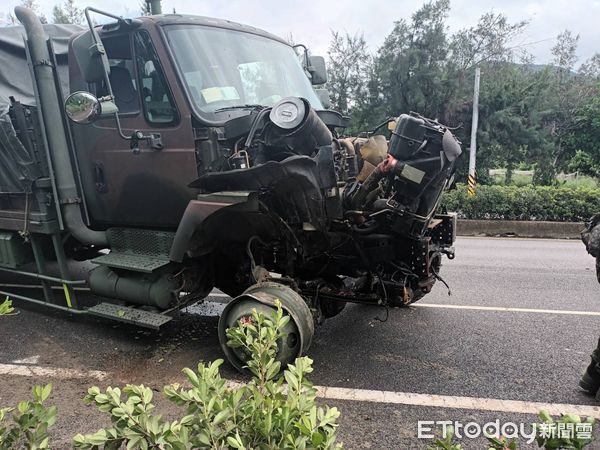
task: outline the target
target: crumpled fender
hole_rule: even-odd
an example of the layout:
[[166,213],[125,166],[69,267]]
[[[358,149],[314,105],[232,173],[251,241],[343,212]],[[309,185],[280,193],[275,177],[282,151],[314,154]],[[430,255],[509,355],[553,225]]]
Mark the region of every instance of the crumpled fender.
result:
[[198,195],[198,199],[190,201],[183,215],[176,232],[170,252],[170,260],[174,262],[182,262],[187,251],[192,237],[194,233],[205,221],[211,215],[224,208],[234,207],[236,205],[243,206],[243,210],[254,211],[258,211],[258,202],[256,192],[250,191],[234,191],[230,192],[218,192]]

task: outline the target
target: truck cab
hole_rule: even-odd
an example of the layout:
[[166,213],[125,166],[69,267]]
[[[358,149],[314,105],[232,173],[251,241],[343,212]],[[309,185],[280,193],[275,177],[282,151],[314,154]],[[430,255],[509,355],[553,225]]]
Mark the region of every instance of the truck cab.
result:
[[[121,126],[127,136],[136,131],[156,135],[155,146],[142,142],[135,144],[120,137],[115,120],[109,117],[89,125],[73,124],[73,130],[76,153],[80,164],[83,185],[92,227],[100,229],[117,226],[176,229],[189,201],[195,198],[197,191],[187,186],[199,176],[224,164],[221,157],[225,123],[234,118],[247,115],[258,105],[272,106],[281,99],[292,96],[306,98],[316,110],[323,108],[293,48],[281,39],[255,28],[223,20],[173,14],[145,17],[129,22],[119,22],[101,28],[99,33],[110,67],[110,79]],[[78,64],[70,64],[70,92],[88,91],[100,98],[108,94],[103,80],[87,84]],[[76,61],[72,45],[78,41],[75,35],[70,44],[70,61]]]

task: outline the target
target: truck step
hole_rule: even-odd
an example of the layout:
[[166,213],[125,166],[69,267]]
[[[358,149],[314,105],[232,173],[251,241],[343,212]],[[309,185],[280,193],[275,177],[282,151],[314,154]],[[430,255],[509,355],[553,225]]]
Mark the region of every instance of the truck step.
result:
[[111,251],[110,253],[103,255],[92,260],[93,263],[119,269],[125,269],[140,272],[150,273],[159,268],[169,264],[171,262],[167,259],[149,255],[143,255],[127,253],[122,253]]
[[172,320],[171,316],[151,312],[134,308],[108,303],[101,303],[87,309],[89,314],[122,322],[134,324],[146,328],[157,330],[163,325]]
[[97,264],[103,265],[113,268],[130,270],[132,271],[150,273],[168,264],[169,264],[169,253],[175,233],[163,231],[121,228],[111,228],[107,231],[107,235],[111,252],[96,258],[91,261]]

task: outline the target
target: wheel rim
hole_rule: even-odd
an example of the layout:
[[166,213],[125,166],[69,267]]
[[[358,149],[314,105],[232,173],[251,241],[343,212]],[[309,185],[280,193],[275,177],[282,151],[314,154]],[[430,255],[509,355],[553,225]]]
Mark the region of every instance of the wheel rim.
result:
[[220,318],[218,327],[220,344],[227,359],[237,370],[243,371],[249,358],[247,352],[239,348],[232,348],[227,345],[226,329],[239,325],[240,320],[244,322],[252,319],[253,309],[270,319],[276,308],[276,300],[280,301],[285,314],[291,317],[282,330],[284,336],[277,341],[278,351],[275,359],[280,362],[282,370],[308,350],[314,333],[314,325],[311,312],[300,296],[288,287],[274,283],[264,283],[252,286],[240,296],[233,300],[227,305]]
[[[269,319],[275,309],[272,307],[256,301],[244,299],[233,305],[226,316],[222,316],[219,325],[219,331],[226,334],[220,339],[224,351],[228,359],[237,370],[243,370],[250,356],[243,348],[232,348],[227,345],[226,329],[237,326],[239,322],[252,321],[252,311],[254,310],[265,315]],[[293,320],[289,320],[282,330],[284,336],[277,340],[277,345],[278,349],[276,358],[281,364],[283,369],[296,358],[300,353],[301,349],[298,328]]]

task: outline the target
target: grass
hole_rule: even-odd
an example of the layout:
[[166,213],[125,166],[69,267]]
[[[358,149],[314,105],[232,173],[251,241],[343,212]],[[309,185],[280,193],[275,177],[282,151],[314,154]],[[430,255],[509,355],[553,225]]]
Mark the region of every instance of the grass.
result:
[[[579,188],[587,188],[587,189],[600,187],[600,180],[587,176],[578,176],[577,178],[566,180],[557,179],[557,185],[562,186],[571,187],[576,189]],[[532,175],[513,174],[512,181],[508,185],[517,186],[527,186],[532,184]],[[504,186],[506,183],[505,175],[498,174],[490,177],[492,181],[491,185],[499,185]]]
[[584,176],[580,176],[575,179],[562,182],[558,182],[566,186],[576,188],[596,188],[600,187],[600,181],[592,177]]

